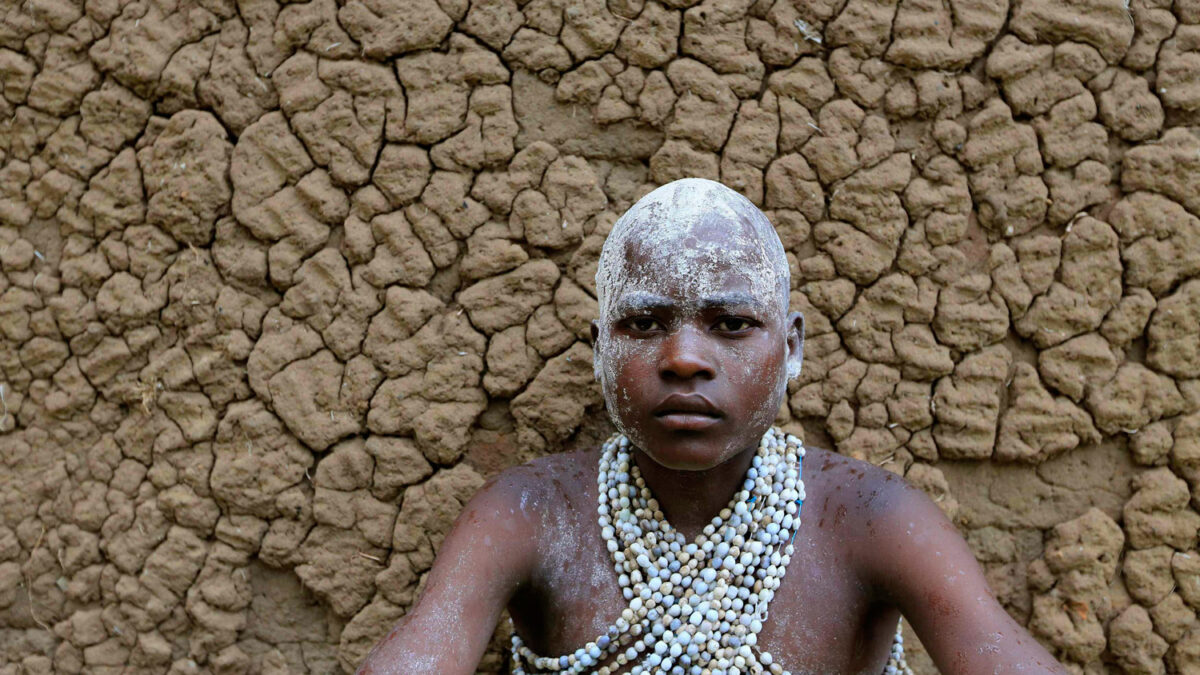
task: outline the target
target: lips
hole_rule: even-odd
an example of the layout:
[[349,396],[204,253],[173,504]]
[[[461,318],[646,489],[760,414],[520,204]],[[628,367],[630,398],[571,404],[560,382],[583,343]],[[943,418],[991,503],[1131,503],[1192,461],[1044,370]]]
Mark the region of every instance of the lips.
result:
[[670,395],[659,404],[651,413],[658,417],[674,413],[697,414],[715,417],[722,417],[723,413],[714,404],[701,394],[681,394],[677,393]]
[[676,394],[668,395],[652,412],[653,416],[662,424],[668,428],[675,430],[700,430],[716,424],[723,418],[724,413],[705,397],[699,394]]

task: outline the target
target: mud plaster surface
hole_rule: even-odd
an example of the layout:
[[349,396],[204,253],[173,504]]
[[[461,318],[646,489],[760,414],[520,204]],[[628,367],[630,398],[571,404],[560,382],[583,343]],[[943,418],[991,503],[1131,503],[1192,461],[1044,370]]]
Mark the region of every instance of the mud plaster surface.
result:
[[[617,217],[653,187],[686,175],[720,180],[762,207],[780,235],[791,266],[791,305],[807,315],[806,361],[778,420],[811,442],[888,467],[929,492],[962,529],[1005,606],[1077,673],[1200,673],[1200,380],[1200,5],[1189,0],[1000,1],[460,0],[241,0],[6,0],[0,23],[0,673],[324,673],[351,668],[412,602],[452,519],[487,476],[536,455],[593,444],[610,432],[587,341],[599,249]],[[500,635],[480,669],[503,669]]]

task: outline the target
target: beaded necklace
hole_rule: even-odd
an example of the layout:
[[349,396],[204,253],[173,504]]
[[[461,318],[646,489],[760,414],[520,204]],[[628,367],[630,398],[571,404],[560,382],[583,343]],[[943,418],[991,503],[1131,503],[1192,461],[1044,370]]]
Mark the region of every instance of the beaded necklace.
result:
[[[768,608],[794,552],[793,541],[800,524],[800,511],[805,495],[801,472],[805,451],[798,438],[773,427],[763,435],[744,482],[729,504],[690,542],[669,524],[633,461],[628,438],[616,433],[603,444],[598,471],[598,522],[625,600],[630,603],[607,631],[574,652],[556,657],[542,657],[533,652],[512,632],[513,675],[533,673],[585,673],[609,675],[631,663],[630,675],[669,673],[673,675],[738,675],[745,672],[790,675],[768,653],[757,648],[758,635],[769,614]],[[899,625],[885,673],[911,673],[904,661]],[[599,663],[615,653],[612,663],[596,668]]]

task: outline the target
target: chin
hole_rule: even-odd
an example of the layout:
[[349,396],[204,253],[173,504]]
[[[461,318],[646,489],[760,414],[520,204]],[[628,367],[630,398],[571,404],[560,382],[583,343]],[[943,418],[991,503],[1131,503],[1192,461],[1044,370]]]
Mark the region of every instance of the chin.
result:
[[664,468],[674,471],[689,472],[703,472],[714,468],[722,463],[718,461],[695,461],[688,459],[664,458],[662,455],[646,451],[645,454],[653,461]]
[[668,432],[664,434],[657,434],[645,443],[635,443],[654,462],[665,468],[678,471],[706,471],[722,464],[738,452],[739,448],[729,449],[729,439],[711,435],[682,432]]

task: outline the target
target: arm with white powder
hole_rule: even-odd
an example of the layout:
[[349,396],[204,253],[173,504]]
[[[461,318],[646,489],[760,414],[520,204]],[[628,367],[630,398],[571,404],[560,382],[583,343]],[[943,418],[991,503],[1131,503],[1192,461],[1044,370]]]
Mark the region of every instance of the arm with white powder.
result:
[[895,480],[879,490],[879,498],[872,501],[871,515],[876,527],[863,535],[861,563],[867,577],[886,599],[900,609],[941,672],[965,675],[1066,675],[1069,671],[1004,610],[989,587],[979,564],[956,528],[924,493],[909,484]]
[[535,560],[535,547],[528,545],[535,537],[535,522],[519,507],[523,490],[518,472],[510,470],[488,482],[468,503],[440,547],[423,593],[411,609],[371,651],[357,670],[358,675],[473,674],[488,645],[503,609],[517,588],[528,579]]

